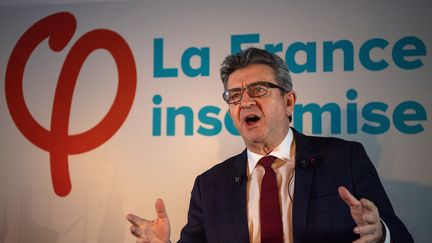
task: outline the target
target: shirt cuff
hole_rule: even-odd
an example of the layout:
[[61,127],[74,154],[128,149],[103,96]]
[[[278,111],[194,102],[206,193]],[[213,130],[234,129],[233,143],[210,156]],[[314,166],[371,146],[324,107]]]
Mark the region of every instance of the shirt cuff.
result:
[[383,243],[390,243],[391,241],[391,237],[390,232],[387,226],[383,220],[381,219],[380,219],[385,228],[385,236],[386,236]]

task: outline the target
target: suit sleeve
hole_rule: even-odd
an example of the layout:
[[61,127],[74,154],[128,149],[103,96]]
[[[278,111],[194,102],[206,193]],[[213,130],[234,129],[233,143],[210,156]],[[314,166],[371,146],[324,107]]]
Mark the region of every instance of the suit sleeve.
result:
[[392,243],[407,243],[414,242],[406,227],[396,215],[389,199],[381,183],[377,172],[375,168],[367,155],[363,146],[359,143],[354,143],[352,150],[352,157],[351,159],[352,163],[353,193],[356,198],[365,198],[373,202],[377,207],[379,211],[380,217],[386,224],[390,231]]
[[183,228],[181,232],[180,239],[177,243],[203,243],[207,242],[205,232],[203,220],[203,216],[200,188],[199,184],[200,177],[198,176],[195,181],[191,194],[190,203],[188,213],[188,219],[187,223]]

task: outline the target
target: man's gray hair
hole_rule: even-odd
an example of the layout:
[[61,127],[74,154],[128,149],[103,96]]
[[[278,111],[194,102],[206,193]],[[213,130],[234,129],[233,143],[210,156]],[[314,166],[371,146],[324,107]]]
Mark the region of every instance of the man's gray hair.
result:
[[[289,91],[292,90],[293,86],[288,67],[283,59],[276,55],[269,52],[265,50],[252,47],[238,53],[227,56],[221,65],[220,74],[225,90],[227,89],[227,83],[230,75],[237,70],[244,68],[249,65],[254,64],[262,64],[267,65],[272,68],[278,85],[279,85]],[[261,81],[267,81],[266,79]]]

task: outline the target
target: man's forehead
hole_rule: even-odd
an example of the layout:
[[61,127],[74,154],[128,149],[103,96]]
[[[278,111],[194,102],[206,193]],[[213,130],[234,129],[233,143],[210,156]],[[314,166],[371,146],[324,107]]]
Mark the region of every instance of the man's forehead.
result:
[[235,71],[230,75],[228,79],[227,86],[229,87],[233,86],[234,87],[246,86],[246,85],[260,81],[265,81],[269,82],[276,83],[275,76],[273,69],[269,66],[264,64],[252,64],[240,69]]

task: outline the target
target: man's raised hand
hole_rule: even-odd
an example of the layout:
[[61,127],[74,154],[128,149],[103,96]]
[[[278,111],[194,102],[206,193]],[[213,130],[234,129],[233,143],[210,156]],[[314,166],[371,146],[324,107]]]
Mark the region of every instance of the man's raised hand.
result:
[[126,219],[132,224],[130,230],[133,235],[137,238],[137,243],[165,243],[169,242],[170,236],[170,226],[168,216],[166,212],[164,203],[162,199],[157,199],[155,203],[155,207],[157,215],[156,219],[150,220],[144,219],[132,214],[127,214]]

